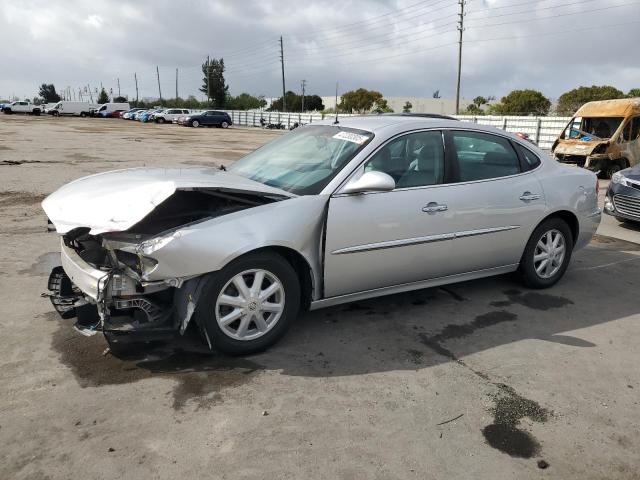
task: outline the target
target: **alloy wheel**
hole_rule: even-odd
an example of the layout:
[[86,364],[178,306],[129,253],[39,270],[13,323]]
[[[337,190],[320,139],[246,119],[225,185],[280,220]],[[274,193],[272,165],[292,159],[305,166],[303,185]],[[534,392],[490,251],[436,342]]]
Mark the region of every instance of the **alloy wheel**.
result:
[[537,275],[541,278],[547,279],[553,277],[561,268],[565,257],[566,247],[565,237],[558,229],[553,229],[544,233],[538,241],[534,250],[534,268]]
[[283,314],[285,305],[285,293],[283,283],[272,273],[263,269],[251,269],[239,273],[229,280],[221,290],[215,305],[215,316],[220,329],[228,336],[237,340],[254,340],[263,336],[274,327]]

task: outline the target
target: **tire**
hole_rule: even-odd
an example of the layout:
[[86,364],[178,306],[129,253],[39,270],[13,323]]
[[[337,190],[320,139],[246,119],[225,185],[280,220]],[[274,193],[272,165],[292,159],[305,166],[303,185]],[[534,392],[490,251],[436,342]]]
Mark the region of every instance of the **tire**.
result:
[[229,126],[228,122],[224,121],[221,123],[221,127],[224,129],[228,128]]
[[623,169],[625,167],[621,164],[624,162],[620,161],[613,161],[608,163],[608,164],[604,170],[604,178],[609,179],[617,172]]
[[[280,255],[269,253],[257,253],[247,255],[232,262],[219,272],[211,275],[204,287],[195,311],[195,320],[204,328],[213,347],[227,355],[244,355],[259,352],[276,343],[286,332],[295,320],[299,312],[301,291],[299,280],[292,266]],[[259,288],[268,295],[270,288],[276,292],[263,299],[253,291],[256,272],[262,272],[264,279]],[[247,290],[247,295],[242,296],[234,281],[241,278]],[[261,310],[261,305],[267,304],[272,308],[282,305],[278,310]],[[220,319],[231,316],[231,322],[224,326]],[[227,304],[220,298],[224,295],[228,299],[240,299]],[[260,328],[257,318],[262,318]],[[245,326],[241,333],[243,321]]]
[[36,116],[40,116],[41,112],[39,109],[34,109],[32,113]]
[[165,119],[163,117],[159,117],[156,121],[157,121],[157,123],[163,124],[165,123]]
[[86,113],[85,112],[81,112],[80,115],[81,118],[85,118],[86,117]]
[[198,120],[195,120],[191,122],[191,126],[197,128],[201,125],[200,124]]
[[[531,288],[540,289],[551,287],[562,278],[570,262],[573,246],[573,236],[569,227],[565,221],[559,218],[549,218],[541,223],[534,231],[528,241],[521,259],[518,271],[524,284]],[[547,267],[549,263],[543,265],[544,259],[535,261],[534,257],[537,253],[544,256],[545,252],[540,247],[539,241],[543,244],[549,243],[549,234],[554,241],[557,234],[561,237],[551,260],[551,266]],[[560,253],[557,249],[564,243],[563,254],[559,260]]]
[[11,109],[10,108],[6,108],[3,110],[5,114],[9,115],[13,113]]

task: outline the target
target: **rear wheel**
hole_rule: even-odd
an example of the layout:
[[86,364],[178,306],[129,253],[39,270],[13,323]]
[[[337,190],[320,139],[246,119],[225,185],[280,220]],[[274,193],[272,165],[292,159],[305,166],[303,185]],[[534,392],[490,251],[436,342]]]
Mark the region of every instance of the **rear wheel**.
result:
[[161,124],[164,124],[165,122],[165,118],[161,117],[159,117],[156,121]]
[[195,312],[200,325],[204,325],[212,346],[227,354],[234,355],[248,354],[264,350],[279,340],[286,332],[297,316],[300,304],[300,286],[296,273],[290,264],[280,255],[269,253],[247,255],[231,263],[219,272],[211,276],[202,293]]
[[221,123],[221,127],[225,129],[229,127],[229,126],[228,122],[224,121]]
[[608,162],[606,168],[604,169],[605,175],[606,178],[609,179],[617,172],[625,168],[623,165],[623,161],[610,161],[612,162]]
[[199,128],[200,124],[198,120],[194,120],[191,124],[192,126],[197,128],[198,126]]
[[32,111],[33,115],[39,116],[41,112],[39,109],[36,109]]
[[541,223],[533,232],[526,246],[520,262],[519,273],[524,283],[531,288],[547,288],[557,283],[564,274],[570,261],[573,245],[573,237],[570,229],[566,222],[559,218],[550,218]]

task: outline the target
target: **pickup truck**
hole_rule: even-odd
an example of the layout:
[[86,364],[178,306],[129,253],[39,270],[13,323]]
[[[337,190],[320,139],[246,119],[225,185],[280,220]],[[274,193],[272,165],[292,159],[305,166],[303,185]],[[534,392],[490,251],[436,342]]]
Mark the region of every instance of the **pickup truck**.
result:
[[36,115],[40,115],[42,110],[40,106],[32,103],[28,101],[16,101],[4,106],[3,111],[6,114],[19,113],[23,113]]

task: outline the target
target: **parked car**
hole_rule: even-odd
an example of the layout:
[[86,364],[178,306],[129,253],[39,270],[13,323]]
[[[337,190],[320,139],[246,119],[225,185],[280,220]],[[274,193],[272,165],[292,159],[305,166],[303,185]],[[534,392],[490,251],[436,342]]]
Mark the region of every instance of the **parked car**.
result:
[[190,114],[189,110],[187,109],[170,108],[158,113],[153,115],[153,120],[157,123],[172,123],[174,119],[177,120],[181,116],[186,116]]
[[613,174],[606,194],[604,206],[604,212],[610,215],[615,216],[617,220],[623,222],[627,221],[640,222],[640,164],[633,167],[617,172]]
[[640,98],[610,100],[589,102],[580,108],[552,146],[552,152],[557,160],[564,163],[572,164],[600,173],[603,178],[611,178],[614,173],[628,167],[637,165],[640,161]]
[[110,114],[115,111],[126,111],[131,109],[131,108],[128,102],[121,102],[113,103],[115,102],[111,102],[100,105],[95,111],[93,111],[91,116],[110,117]]
[[163,109],[155,109],[153,110],[149,110],[145,112],[140,113],[138,116],[138,120],[143,123],[152,121],[152,116],[163,111]]
[[185,117],[182,124],[186,126],[194,127],[207,126],[215,126],[223,128],[228,128],[232,123],[231,117],[226,112],[220,111],[209,110],[196,114],[192,114]]
[[123,119],[132,120],[134,119],[133,116],[135,113],[144,110],[141,108],[134,108],[132,109],[127,111],[122,114],[122,117]]
[[61,101],[55,104],[49,104],[51,108],[45,109],[46,113],[56,116],[66,115],[69,116],[79,116],[83,117],[88,116],[92,108],[97,108],[97,105],[87,102]]
[[38,105],[36,105],[27,100],[23,101],[16,101],[4,106],[3,112],[6,114],[19,113],[23,113],[35,115],[40,115],[42,111],[41,107]]
[[565,166],[550,159],[543,151],[516,136],[494,128],[444,119],[373,116],[328,120],[297,128],[237,161],[225,171],[211,168],[137,168],[93,175],[65,185],[45,199],[42,206],[61,238],[61,266],[53,269],[49,283],[53,306],[65,317],[79,317],[75,327],[87,335],[102,331],[113,345],[128,339],[182,334],[193,321],[210,347],[231,354],[244,354],[261,350],[278,341],[304,308],[316,309],[358,300],[516,271],[529,288],[548,288],[561,279],[574,252],[588,244],[600,221],[595,173]]

